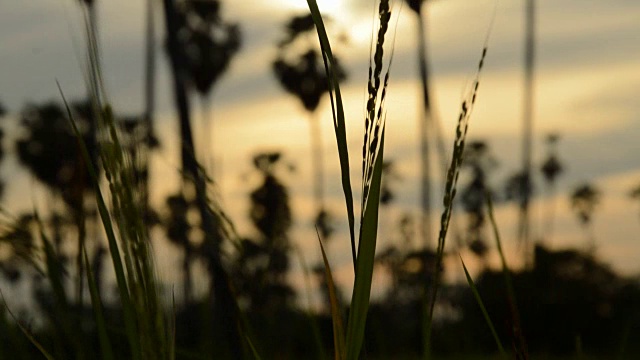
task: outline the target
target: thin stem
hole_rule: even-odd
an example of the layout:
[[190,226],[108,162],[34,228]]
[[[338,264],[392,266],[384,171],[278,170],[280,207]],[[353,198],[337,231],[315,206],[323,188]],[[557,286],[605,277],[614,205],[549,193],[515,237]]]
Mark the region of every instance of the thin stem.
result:
[[418,58],[422,90],[422,116],[419,122],[421,145],[421,203],[422,215],[421,230],[423,241],[425,248],[432,245],[431,202],[432,185],[431,182],[431,170],[429,146],[429,135],[432,125],[432,119],[430,99],[428,84],[429,74],[427,61],[426,30],[425,22],[421,11],[417,12],[418,20],[418,35],[419,47]]
[[523,107],[523,124],[522,155],[523,177],[520,184],[521,188],[522,201],[520,205],[519,226],[519,238],[525,250],[525,264],[529,264],[531,260],[529,252],[530,230],[530,211],[529,213],[531,183],[532,149],[533,119],[534,97],[534,66],[535,44],[535,0],[527,0],[525,11],[525,40],[524,73],[525,77]]

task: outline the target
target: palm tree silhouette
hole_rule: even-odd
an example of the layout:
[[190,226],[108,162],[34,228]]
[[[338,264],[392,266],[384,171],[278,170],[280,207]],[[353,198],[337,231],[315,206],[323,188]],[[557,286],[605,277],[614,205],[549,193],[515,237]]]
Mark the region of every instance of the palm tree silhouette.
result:
[[556,134],[551,134],[546,138],[547,150],[547,157],[540,169],[544,177],[549,198],[548,201],[548,207],[546,212],[545,231],[545,239],[550,242],[552,234],[555,209],[555,204],[554,199],[556,180],[559,175],[564,171],[562,164],[558,158],[557,149],[557,144],[559,140],[559,136]]
[[497,162],[490,152],[489,146],[484,141],[475,141],[468,144],[465,150],[464,159],[462,166],[468,169],[471,173],[471,177],[468,183],[461,190],[460,196],[463,207],[468,219],[466,235],[468,248],[481,260],[483,266],[486,266],[486,257],[488,250],[488,246],[484,235],[484,231],[486,220],[486,199],[487,193],[492,193],[488,181],[488,174],[496,168]]
[[[19,162],[29,170],[36,178],[50,189],[55,196],[63,200],[71,219],[71,223],[76,226],[78,241],[76,252],[76,264],[78,273],[76,287],[76,301],[81,304],[83,297],[83,276],[84,268],[81,254],[85,244],[87,232],[85,220],[89,212],[85,205],[86,196],[93,190],[90,179],[89,166],[81,155],[78,139],[71,129],[66,110],[56,103],[47,103],[40,105],[29,105],[21,112],[21,124],[27,132],[16,141],[16,146]],[[76,123],[80,131],[81,139],[85,144],[90,155],[91,164],[97,164],[98,158],[98,146],[96,132],[96,120],[92,106],[89,102],[76,102],[70,106]],[[51,215],[56,217],[56,211]]]
[[[212,91],[215,85],[228,69],[231,61],[241,47],[241,33],[238,25],[221,19],[220,1],[202,0],[190,0],[183,3],[183,7],[178,13],[180,17],[180,40],[186,59],[187,70],[190,84],[201,98],[203,105],[203,135],[200,140],[203,156],[213,159],[213,151],[211,147],[212,123],[210,116],[210,100]],[[208,167],[211,160],[205,160],[204,164]]]
[[534,81],[535,37],[535,0],[526,0],[525,7],[525,43],[524,66],[523,132],[522,135],[522,164],[521,177],[519,181],[521,199],[518,226],[518,238],[523,245],[525,250],[526,258],[531,257],[527,254],[531,251],[529,243],[530,237],[530,216],[529,209],[533,186],[531,173],[532,169],[532,161],[534,106]]
[[251,204],[249,215],[258,233],[256,240],[246,239],[242,240],[237,265],[237,274],[234,278],[238,283],[238,289],[240,293],[247,297],[253,310],[264,312],[271,315],[290,306],[295,294],[290,285],[286,281],[286,275],[289,268],[289,259],[288,254],[291,248],[288,232],[292,223],[292,217],[289,201],[288,190],[278,177],[283,166],[281,152],[270,152],[257,154],[252,160],[255,168],[262,178],[262,184],[250,193]]
[[[313,186],[314,197],[317,214],[315,223],[324,238],[329,238],[331,231],[328,214],[324,202],[324,172],[321,128],[318,117],[317,109],[322,98],[329,90],[329,85],[322,58],[315,44],[310,40],[314,34],[314,24],[311,15],[303,15],[292,18],[286,25],[286,37],[278,44],[279,50],[277,57],[273,63],[273,70],[279,82],[287,92],[297,97],[301,102],[309,117],[310,125],[310,136],[312,152]],[[346,73],[335,58],[337,76],[339,81],[346,79]],[[294,53],[301,45],[304,50]]]
[[630,198],[640,202],[640,184],[633,189],[631,190],[629,194]]
[[[223,343],[227,345],[234,358],[240,358],[242,354],[242,343],[236,326],[238,319],[234,300],[229,283],[227,273],[222,264],[220,251],[221,243],[225,237],[221,225],[222,219],[212,208],[213,204],[208,200],[206,176],[196,158],[193,135],[190,118],[189,92],[194,85],[198,91],[207,91],[225,70],[230,57],[220,53],[215,41],[203,34],[200,22],[213,21],[219,16],[219,1],[196,0],[177,2],[173,0],[163,0],[163,5],[167,37],[167,48],[171,67],[175,101],[179,118],[183,180],[185,190],[191,190],[196,207],[201,219],[201,228],[204,234],[202,254],[207,263],[210,276],[209,298],[211,315],[217,317],[216,325],[224,329]],[[206,330],[211,334],[215,331],[210,327]],[[195,80],[194,75],[204,77]],[[213,321],[208,321],[209,325],[214,326]]]
[[595,251],[595,235],[593,232],[592,220],[594,211],[599,203],[601,195],[599,190],[590,184],[582,184],[584,185],[577,186],[571,194],[570,198],[571,206],[574,211],[587,235],[587,246],[589,251]]
[[[164,1],[167,28],[168,48],[173,70],[175,96],[179,114],[182,148],[182,165],[186,183],[194,183],[196,195],[198,206],[204,226],[211,221],[210,226],[215,226],[209,215],[202,215],[209,211],[206,202],[206,183],[196,158],[195,146],[191,128],[190,115],[189,94],[192,89],[202,96],[207,95],[226,70],[233,56],[240,47],[240,33],[237,25],[224,22],[220,16],[220,1],[190,0],[177,3],[173,1]],[[190,290],[185,290],[185,302],[190,300]],[[190,253],[190,248],[183,242],[185,253]],[[190,284],[185,284],[185,289],[191,289]],[[185,274],[184,279],[190,279],[189,275]],[[184,267],[184,271],[188,271],[188,267]]]
[[[39,105],[29,105],[21,112],[21,124],[26,131],[25,135],[16,140],[16,145],[19,162],[24,166],[39,180],[55,193],[59,195],[73,212],[79,215],[84,209],[83,204],[86,193],[92,190],[87,165],[82,158],[78,145],[78,140],[71,130],[66,111],[59,105],[55,103],[46,103]],[[74,114],[74,118],[80,130],[82,138],[91,155],[92,164],[97,164],[97,144],[95,134],[90,133],[95,129],[95,119],[92,114],[91,107],[87,102],[71,104]]]

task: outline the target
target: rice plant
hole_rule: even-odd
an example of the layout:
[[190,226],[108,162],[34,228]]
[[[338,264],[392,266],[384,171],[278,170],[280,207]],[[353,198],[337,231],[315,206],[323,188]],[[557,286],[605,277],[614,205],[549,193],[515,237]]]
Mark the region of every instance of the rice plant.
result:
[[[335,356],[339,359],[355,359],[359,358],[364,340],[364,334],[369,304],[376,245],[383,161],[386,118],[385,103],[389,78],[389,64],[385,67],[383,63],[385,41],[391,18],[390,2],[386,0],[380,1],[378,8],[379,27],[373,53],[373,59],[370,59],[368,81],[368,97],[366,105],[365,130],[362,152],[362,191],[360,221],[357,245],[355,239],[355,227],[352,190],[350,182],[350,171],[343,104],[338,82],[339,76],[339,69],[332,53],[330,43],[317,5],[314,0],[307,0],[316,27],[328,77],[334,125],[341,168],[342,183],[347,209],[350,232],[352,256],[354,264],[355,276],[346,333],[346,340],[342,339],[342,326],[337,307],[332,303],[332,311],[334,324]],[[328,284],[332,288],[331,273],[325,256],[325,264],[327,271]]]

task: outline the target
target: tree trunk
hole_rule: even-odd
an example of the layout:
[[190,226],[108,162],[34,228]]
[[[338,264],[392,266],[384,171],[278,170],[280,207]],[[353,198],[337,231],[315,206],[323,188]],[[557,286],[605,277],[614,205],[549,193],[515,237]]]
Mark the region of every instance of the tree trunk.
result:
[[431,170],[429,146],[429,134],[432,129],[432,119],[430,97],[428,85],[429,74],[427,62],[427,54],[425,28],[425,24],[421,10],[416,15],[418,15],[419,67],[422,90],[422,116],[419,121],[419,127],[421,143],[421,201],[422,219],[420,228],[423,241],[423,246],[427,248],[433,245],[432,241],[431,204],[432,185],[431,182]]
[[219,340],[220,344],[226,344],[234,358],[242,358],[242,347],[237,328],[238,321],[235,307],[231,305],[234,301],[226,273],[222,266],[220,256],[220,238],[218,232],[217,220],[209,208],[206,191],[206,182],[195,157],[195,151],[193,137],[190,124],[190,112],[186,84],[186,60],[177,38],[177,14],[172,0],[163,0],[167,30],[168,47],[173,79],[175,101],[178,110],[180,127],[182,168],[185,184],[193,185],[195,189],[197,207],[200,213],[202,221],[202,227],[205,234],[205,244],[208,250],[206,255],[210,276],[210,288],[211,308],[214,317],[213,321],[225,330],[225,338]]
[[155,108],[155,43],[156,39],[155,24],[155,17],[153,0],[147,0],[146,15],[145,61],[144,92],[144,111],[143,118],[146,134],[146,138],[142,147],[143,154],[142,155],[141,184],[142,202],[144,209],[144,213],[148,218],[149,212],[149,155],[152,139],[155,139],[155,131],[153,123]]
[[520,186],[522,200],[520,204],[518,235],[520,241],[524,248],[525,264],[530,264],[531,260],[530,257],[530,215],[529,208],[531,187],[532,181],[531,177],[532,155],[533,116],[534,98],[534,84],[533,84],[535,44],[535,4],[534,0],[527,0],[525,12],[525,32],[524,81],[523,115],[522,164],[522,180]]

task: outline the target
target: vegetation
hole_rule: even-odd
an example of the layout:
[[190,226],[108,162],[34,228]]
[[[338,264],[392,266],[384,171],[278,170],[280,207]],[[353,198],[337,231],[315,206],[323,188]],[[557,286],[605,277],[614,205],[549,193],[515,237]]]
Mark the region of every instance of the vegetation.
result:
[[[320,100],[326,93],[330,99],[354,273],[352,296],[343,298],[326,244],[331,228],[323,200],[323,175],[319,131],[312,131],[317,239],[312,239],[322,254],[319,284],[324,287],[327,312],[302,309],[296,302],[299,290],[287,280],[292,268],[292,212],[288,176],[294,169],[284,151],[260,152],[251,159],[257,185],[248,192],[248,215],[255,231],[236,229],[213,194],[214,184],[196,147],[191,110],[193,93],[206,98],[230,64],[241,43],[240,25],[222,20],[220,2],[200,0],[162,0],[167,48],[180,136],[181,186],[164,200],[165,209],[152,209],[148,202],[149,157],[158,144],[153,128],[153,74],[146,74],[146,108],[141,116],[120,116],[112,110],[102,79],[94,1],[79,2],[86,12],[88,99],[69,103],[60,87],[60,101],[28,105],[16,114],[24,131],[15,143],[20,164],[48,189],[51,206],[47,213],[0,214],[0,270],[7,284],[4,293],[26,286],[35,304],[24,314],[3,305],[0,315],[0,358],[95,359],[145,359],[274,358],[278,359],[443,358],[632,358],[640,354],[640,283],[620,275],[598,260],[591,224],[602,193],[592,184],[579,185],[568,199],[587,235],[585,249],[551,249],[553,211],[545,223],[544,240],[529,248],[528,206],[533,193],[531,149],[531,114],[525,114],[525,170],[507,182],[504,192],[490,182],[490,174],[499,165],[487,142],[467,139],[472,111],[478,100],[481,75],[489,48],[486,41],[481,50],[475,76],[461,103],[444,185],[443,206],[436,246],[432,249],[425,235],[424,215],[429,213],[429,185],[423,182],[420,248],[412,247],[415,221],[407,214],[400,219],[395,242],[378,250],[380,209],[393,201],[397,183],[392,162],[384,158],[387,120],[386,104],[393,54],[392,33],[394,8],[389,0],[377,3],[377,32],[371,44],[364,123],[359,215],[355,204],[344,106],[340,85],[347,75],[334,53],[325,20],[314,0],[308,0],[309,13],[292,18],[272,69],[281,85],[300,100],[314,125]],[[508,266],[492,200],[518,202],[521,216],[519,225],[527,266],[517,269]],[[157,275],[153,234],[160,232],[181,251],[182,289],[167,288]],[[420,65],[423,88],[422,163],[428,167],[427,136],[437,142],[442,141],[429,101],[425,41],[421,38]],[[540,168],[550,195],[562,168],[556,146],[558,136],[549,136],[547,157]],[[467,285],[445,282],[446,258],[460,258]],[[374,270],[387,272],[391,283],[378,301],[371,298]],[[467,225],[451,247],[449,232],[454,212],[460,206]],[[474,280],[467,268],[467,248],[480,260],[481,272]],[[301,55],[291,60],[286,48],[302,36],[308,37]],[[501,260],[500,270],[492,269],[487,257],[492,237]],[[424,33],[421,1],[406,1],[419,18],[420,34]],[[527,50],[527,78],[532,76],[532,43]],[[195,283],[206,283],[204,294],[197,294]],[[631,199],[640,198],[640,187],[630,191]],[[148,13],[149,35],[153,33],[153,15]],[[147,54],[147,67],[153,67],[153,54]],[[199,278],[193,269],[199,266],[206,271]],[[0,118],[10,113],[0,105]]]

